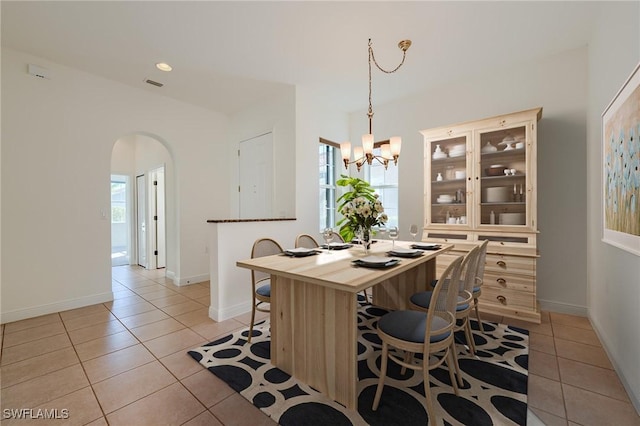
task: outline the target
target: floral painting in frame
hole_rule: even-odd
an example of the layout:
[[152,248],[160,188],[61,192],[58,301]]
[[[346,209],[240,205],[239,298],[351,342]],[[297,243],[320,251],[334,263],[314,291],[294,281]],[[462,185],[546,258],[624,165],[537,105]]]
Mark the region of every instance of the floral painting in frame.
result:
[[603,241],[640,256],[640,63],[605,110],[602,116],[603,142]]

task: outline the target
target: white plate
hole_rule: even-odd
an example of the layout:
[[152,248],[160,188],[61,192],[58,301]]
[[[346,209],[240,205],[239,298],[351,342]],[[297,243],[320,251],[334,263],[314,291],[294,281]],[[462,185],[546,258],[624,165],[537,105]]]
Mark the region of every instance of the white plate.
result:
[[399,247],[390,250],[390,253],[407,254],[415,254],[420,252],[420,250],[414,249],[410,249]]
[[317,251],[317,249],[303,248],[305,247],[298,247],[300,248],[296,248],[286,249],[285,252],[286,252],[294,254],[304,254]]
[[463,156],[467,153],[465,151],[461,151],[459,152],[451,152],[450,151],[449,156],[453,158]]
[[385,264],[389,263],[390,259],[388,257],[372,256],[368,256],[358,260],[363,263],[374,264]]
[[332,242],[328,244],[330,245],[328,246],[333,247],[341,247],[348,246],[348,244],[343,242]]

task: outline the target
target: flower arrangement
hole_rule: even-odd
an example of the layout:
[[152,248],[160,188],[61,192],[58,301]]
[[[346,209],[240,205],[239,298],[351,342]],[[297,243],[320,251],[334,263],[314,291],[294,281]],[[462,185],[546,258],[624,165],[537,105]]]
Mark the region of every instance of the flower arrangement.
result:
[[336,182],[338,186],[348,186],[352,189],[346,192],[338,198],[338,208],[340,213],[343,217],[337,223],[340,227],[340,233],[345,241],[351,241],[356,234],[364,240],[369,240],[371,233],[371,228],[375,226],[383,225],[387,222],[388,218],[384,212],[384,208],[378,196],[366,181],[356,178],[341,175],[341,179]]

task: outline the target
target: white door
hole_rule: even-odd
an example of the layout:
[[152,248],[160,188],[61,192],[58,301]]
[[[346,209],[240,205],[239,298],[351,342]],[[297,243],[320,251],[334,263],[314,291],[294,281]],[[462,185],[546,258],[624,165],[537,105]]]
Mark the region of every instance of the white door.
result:
[[146,268],[147,266],[147,247],[146,210],[146,179],[144,175],[136,176],[136,231],[137,253],[137,264]]
[[266,218],[274,216],[272,210],[273,186],[273,137],[271,132],[240,142],[239,156],[240,188],[240,204],[239,208],[240,218]]

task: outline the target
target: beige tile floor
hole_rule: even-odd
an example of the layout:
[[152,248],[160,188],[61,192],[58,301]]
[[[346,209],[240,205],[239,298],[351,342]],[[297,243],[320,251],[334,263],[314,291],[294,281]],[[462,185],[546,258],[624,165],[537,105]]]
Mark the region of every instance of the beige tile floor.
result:
[[[11,323],[0,326],[0,375],[2,424],[45,424],[39,419],[29,421],[4,418],[5,409],[47,409],[57,409],[61,418],[68,409],[69,418],[46,424],[97,425],[251,425],[274,424],[269,418],[188,356],[186,350],[248,325],[249,314],[221,322],[215,322],[208,317],[209,283],[202,283],[179,288],[163,277],[163,271],[149,271],[136,267],[123,266],[113,268],[114,301]],[[531,330],[530,346],[529,407],[546,425],[640,425],[640,420],[587,319],[568,315],[544,312],[542,325],[505,321]],[[504,318],[487,316],[483,319],[501,322]]]

